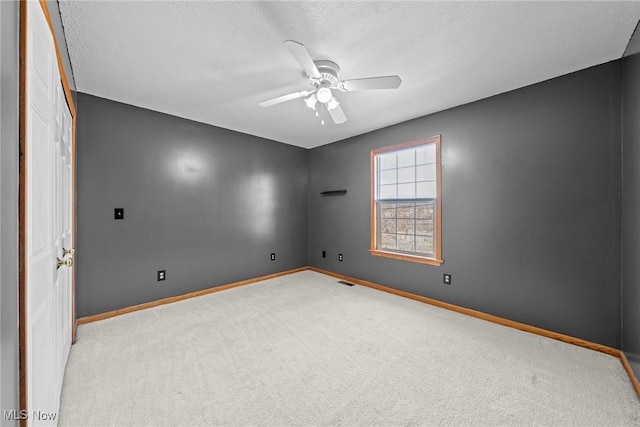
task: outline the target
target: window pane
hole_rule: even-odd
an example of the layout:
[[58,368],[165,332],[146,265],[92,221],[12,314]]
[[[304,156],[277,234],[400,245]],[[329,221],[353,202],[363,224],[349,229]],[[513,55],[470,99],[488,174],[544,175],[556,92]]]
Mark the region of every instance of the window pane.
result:
[[424,182],[418,182],[416,185],[416,196],[419,198],[436,198],[436,181],[426,181]]
[[422,204],[417,206],[416,209],[416,218],[423,220],[432,220],[433,218],[433,211],[434,207],[433,203],[429,203],[427,204]]
[[397,168],[397,154],[395,153],[385,153],[387,154],[382,154],[378,156],[379,162],[379,166],[380,170],[393,169]]
[[382,204],[381,207],[381,214],[382,218],[396,218],[396,205],[394,204]]
[[416,163],[420,165],[421,164],[431,164],[436,162],[435,149],[435,144],[429,144],[421,147],[416,150]]
[[397,233],[400,234],[415,234],[414,230],[414,219],[398,219],[397,222]]
[[380,241],[381,249],[397,249],[397,239],[395,234],[391,234],[383,233],[382,232]]
[[414,199],[416,196],[416,184],[412,182],[413,183],[403,184],[398,184],[397,187],[397,197],[401,199]]
[[416,181],[436,180],[436,169],[435,165],[420,165],[422,166],[417,166],[416,171]]
[[416,235],[428,236],[432,236],[433,234],[433,221],[431,220],[417,220],[416,223]]
[[434,256],[434,218],[435,200],[427,202],[410,202],[397,204],[391,203],[378,203],[378,210],[379,215],[378,220],[379,225],[378,232],[378,249],[392,250],[429,256]]
[[415,236],[411,235],[406,235],[399,234],[397,237],[397,249],[403,251],[411,252],[415,252]]
[[398,197],[397,190],[397,186],[394,184],[390,185],[381,185],[380,187],[379,194],[379,198],[382,199],[391,199],[396,198]]
[[408,149],[406,150],[400,151],[396,154],[398,154],[398,167],[402,167],[413,166],[415,165],[415,149]]
[[396,233],[396,219],[394,218],[383,218],[381,222],[381,232],[384,233]]
[[415,237],[416,251],[430,255],[433,255],[434,252],[433,237],[417,236]]
[[415,182],[416,178],[416,171],[414,166],[410,167],[399,168],[397,173],[398,177],[398,182],[401,183]]
[[397,217],[400,218],[414,218],[415,214],[415,205],[414,203],[410,203],[408,204],[398,204],[397,207]]
[[397,173],[396,169],[389,169],[391,170],[386,170],[380,171],[379,183],[380,185],[395,184],[397,181],[396,177]]

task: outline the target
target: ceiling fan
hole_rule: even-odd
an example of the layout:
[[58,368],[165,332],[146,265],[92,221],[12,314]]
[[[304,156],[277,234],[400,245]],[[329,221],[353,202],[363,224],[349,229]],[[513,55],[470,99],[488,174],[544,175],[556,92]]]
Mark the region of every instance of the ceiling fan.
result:
[[312,88],[276,97],[259,103],[260,107],[268,107],[288,101],[304,97],[306,105],[315,111],[319,102],[321,109],[325,106],[335,124],[340,124],[346,122],[346,117],[339,103],[333,94],[332,90],[337,90],[345,92],[364,90],[395,89],[399,87],[401,83],[400,77],[396,75],[364,78],[338,81],[340,68],[336,63],[326,60],[313,60],[303,44],[292,40],[285,40],[285,45],[300,64],[308,77],[308,81]]

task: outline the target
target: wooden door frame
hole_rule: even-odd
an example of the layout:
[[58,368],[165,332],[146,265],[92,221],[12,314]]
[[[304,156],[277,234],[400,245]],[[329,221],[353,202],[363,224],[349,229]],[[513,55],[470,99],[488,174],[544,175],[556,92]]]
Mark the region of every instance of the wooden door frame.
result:
[[[19,59],[19,78],[20,82],[19,97],[19,200],[18,208],[19,212],[19,251],[18,255],[19,271],[18,277],[19,283],[19,399],[21,410],[27,410],[27,313],[26,296],[27,292],[26,281],[27,277],[26,262],[27,213],[26,208],[27,170],[26,154],[28,148],[26,138],[27,134],[26,121],[27,82],[26,78],[27,66],[27,7],[41,7],[53,39],[55,52],[61,80],[66,100],[72,117],[71,176],[71,183],[72,247],[76,248],[76,110],[64,67],[50,14],[45,0],[32,1],[20,0]],[[71,342],[75,343],[77,324],[75,306],[75,267],[71,272],[72,333]],[[20,420],[21,426],[26,426],[27,420]]]

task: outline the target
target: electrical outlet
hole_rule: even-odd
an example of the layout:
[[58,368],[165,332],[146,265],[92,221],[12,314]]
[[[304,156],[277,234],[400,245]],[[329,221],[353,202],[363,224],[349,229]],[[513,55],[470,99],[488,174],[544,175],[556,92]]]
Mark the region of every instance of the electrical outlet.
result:
[[453,284],[452,283],[452,275],[449,273],[444,273],[443,278],[443,283],[449,285]]
[[343,260],[343,254],[339,254],[338,257],[338,259],[341,263]]
[[124,209],[122,208],[115,208],[114,211],[114,219],[118,220],[119,219],[124,219]]
[[271,253],[270,257],[271,261],[275,261],[276,257],[276,254],[275,253]]
[[322,258],[326,258],[326,251],[323,250],[322,253]]
[[157,271],[157,281],[164,281],[166,278],[166,270],[161,270]]

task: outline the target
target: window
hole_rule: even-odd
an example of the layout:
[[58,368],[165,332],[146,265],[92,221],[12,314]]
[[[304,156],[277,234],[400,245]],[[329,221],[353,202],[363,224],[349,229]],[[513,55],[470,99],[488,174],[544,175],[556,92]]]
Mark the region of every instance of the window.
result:
[[371,223],[371,255],[380,256],[434,265],[442,265],[441,246],[441,183],[440,136],[435,136],[430,138],[371,150],[372,192]]

